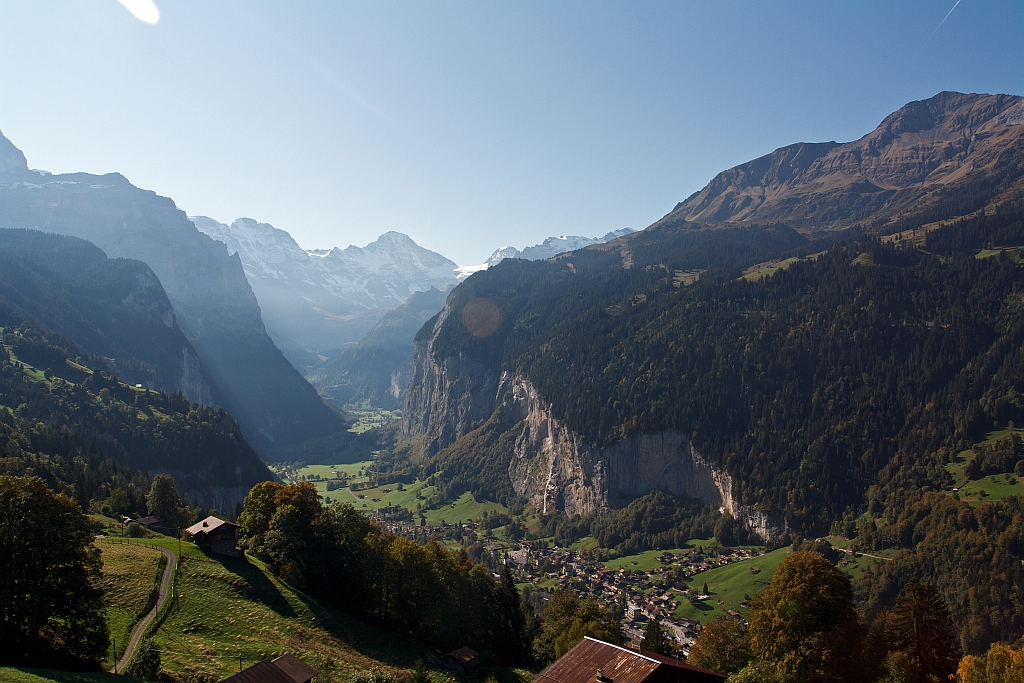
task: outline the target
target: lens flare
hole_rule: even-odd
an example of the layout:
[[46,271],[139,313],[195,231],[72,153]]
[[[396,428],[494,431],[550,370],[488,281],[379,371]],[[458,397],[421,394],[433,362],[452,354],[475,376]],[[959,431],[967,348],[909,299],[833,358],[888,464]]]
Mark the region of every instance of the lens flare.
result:
[[158,9],[152,0],[117,0],[138,19],[143,22],[150,24],[156,24],[159,20],[160,14]]
[[467,303],[462,312],[462,321],[467,330],[473,335],[479,337],[489,337],[496,332],[501,323],[501,315],[496,305],[487,299],[477,298]]

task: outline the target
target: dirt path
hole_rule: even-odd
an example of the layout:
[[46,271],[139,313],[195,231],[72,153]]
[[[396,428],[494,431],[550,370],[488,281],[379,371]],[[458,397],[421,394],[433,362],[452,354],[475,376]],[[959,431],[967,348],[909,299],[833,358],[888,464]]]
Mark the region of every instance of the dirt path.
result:
[[120,659],[110,671],[111,673],[123,671],[128,664],[148,626],[164,604],[168,596],[170,583],[174,571],[176,559],[174,553],[167,549],[157,547],[167,557],[167,561],[158,592],[156,604],[152,609],[134,628],[128,643]]

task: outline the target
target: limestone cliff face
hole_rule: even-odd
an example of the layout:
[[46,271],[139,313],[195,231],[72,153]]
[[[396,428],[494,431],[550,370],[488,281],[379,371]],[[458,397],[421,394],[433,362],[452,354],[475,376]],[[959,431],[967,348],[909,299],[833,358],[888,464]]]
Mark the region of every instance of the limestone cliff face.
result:
[[447,303],[437,318],[429,338],[420,337],[415,343],[412,376],[404,404],[400,432],[407,438],[424,436],[422,455],[429,457],[486,421],[494,411],[498,374],[481,363],[462,354],[438,360],[433,356],[433,342],[452,309]]
[[405,438],[423,437],[422,456],[429,457],[494,416],[508,429],[522,422],[525,426],[516,442],[508,471],[515,492],[543,512],[563,511],[573,517],[598,510],[621,507],[637,497],[658,490],[703,501],[729,513],[765,539],[781,536],[787,531],[784,521],[775,519],[751,506],[740,505],[732,496],[732,477],[700,454],[680,431],[668,430],[631,437],[603,449],[589,444],[552,416],[550,408],[528,379],[504,373],[500,376],[464,355],[438,360],[432,354],[431,342],[450,312],[447,306],[434,325],[433,334],[417,342],[412,381],[406,398],[401,429]]
[[599,509],[620,507],[637,497],[658,490],[703,501],[731,514],[765,539],[783,535],[786,530],[784,521],[774,519],[752,507],[740,505],[732,497],[732,477],[702,456],[681,432],[670,430],[630,437],[604,449],[586,443],[551,415],[549,408],[527,379],[504,377],[499,394],[505,397],[501,407],[508,421],[525,420],[525,426],[516,443],[509,471],[514,490],[544,512],[560,510],[571,516],[586,514]]

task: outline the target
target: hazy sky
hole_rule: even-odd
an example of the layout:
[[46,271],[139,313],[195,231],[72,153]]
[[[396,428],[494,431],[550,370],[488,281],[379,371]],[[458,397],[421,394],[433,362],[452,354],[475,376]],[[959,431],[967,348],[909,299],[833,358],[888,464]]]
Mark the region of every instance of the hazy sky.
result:
[[557,234],[597,235],[626,226],[642,229],[702,186],[717,172],[795,141],[852,140],[868,132],[893,109],[944,90],[1024,94],[1024,1],[963,0],[940,26],[956,0],[905,2],[524,2],[252,2],[155,0],[161,18],[152,25],[136,19],[117,0],[0,0],[0,130],[26,153],[31,167],[55,171],[121,172],[137,185],[173,198],[181,209],[227,222],[245,215],[289,231],[304,248],[364,245],[386,230],[397,230],[463,264],[480,263],[499,245],[525,246]]

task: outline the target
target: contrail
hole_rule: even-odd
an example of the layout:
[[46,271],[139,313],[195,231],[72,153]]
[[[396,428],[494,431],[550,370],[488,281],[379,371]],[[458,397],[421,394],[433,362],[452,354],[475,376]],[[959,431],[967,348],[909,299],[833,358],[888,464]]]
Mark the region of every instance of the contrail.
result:
[[960,4],[961,0],[956,0],[956,2],[933,32],[933,36],[944,23],[956,8]]

